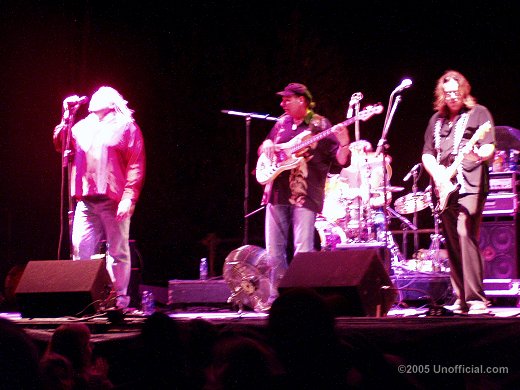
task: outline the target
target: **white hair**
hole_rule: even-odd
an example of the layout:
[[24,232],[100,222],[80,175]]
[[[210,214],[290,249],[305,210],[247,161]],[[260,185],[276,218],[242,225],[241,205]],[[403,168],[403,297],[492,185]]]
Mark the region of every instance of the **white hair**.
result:
[[124,116],[127,120],[133,121],[133,116],[134,110],[130,109],[127,105],[128,103],[122,96],[118,91],[111,87],[107,86],[102,86],[95,92],[101,94],[109,100],[113,104],[114,110],[118,113]]

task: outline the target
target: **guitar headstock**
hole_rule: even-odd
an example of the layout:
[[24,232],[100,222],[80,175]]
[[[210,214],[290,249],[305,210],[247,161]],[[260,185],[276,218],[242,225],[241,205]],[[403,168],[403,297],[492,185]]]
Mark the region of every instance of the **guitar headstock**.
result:
[[378,104],[366,106],[363,110],[358,113],[357,118],[361,119],[361,120],[365,121],[374,115],[379,114],[383,112],[383,107],[381,103],[376,103]]

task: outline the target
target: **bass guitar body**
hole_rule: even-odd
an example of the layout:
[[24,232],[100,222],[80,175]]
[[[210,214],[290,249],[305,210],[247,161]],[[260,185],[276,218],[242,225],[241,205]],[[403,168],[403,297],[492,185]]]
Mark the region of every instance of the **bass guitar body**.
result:
[[298,153],[291,153],[290,150],[293,146],[302,142],[311,133],[306,131],[300,134],[287,143],[277,145],[277,149],[271,158],[267,157],[263,152],[257,161],[256,170],[256,178],[259,184],[263,185],[275,179],[283,171],[292,169],[298,166],[304,158]]

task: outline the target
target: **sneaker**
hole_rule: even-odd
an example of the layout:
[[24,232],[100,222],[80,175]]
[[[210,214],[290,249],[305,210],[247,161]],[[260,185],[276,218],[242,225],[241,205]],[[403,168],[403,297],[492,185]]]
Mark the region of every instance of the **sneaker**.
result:
[[460,314],[468,312],[468,308],[462,305],[462,301],[459,299],[458,299],[451,305],[449,305],[443,306],[447,309],[452,311],[457,314]]
[[477,301],[473,301],[469,303],[469,309],[468,314],[473,315],[489,314],[491,312],[490,311],[486,303],[487,302]]

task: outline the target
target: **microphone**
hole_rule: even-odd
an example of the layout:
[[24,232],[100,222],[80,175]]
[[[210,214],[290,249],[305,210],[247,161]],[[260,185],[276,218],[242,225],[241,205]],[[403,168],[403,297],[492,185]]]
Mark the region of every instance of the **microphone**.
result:
[[408,181],[413,173],[419,169],[422,165],[422,163],[415,164],[412,168],[403,179],[403,183],[404,182]]
[[67,98],[67,104],[70,108],[70,106],[80,105],[88,102],[88,97],[84,96],[80,97],[74,96]]
[[401,84],[392,92],[392,94],[399,93],[408,88],[412,85],[412,80],[408,78],[402,80]]
[[363,98],[363,94],[360,92],[355,92],[351,97],[350,102],[349,100],[349,105],[347,113],[346,118],[349,119],[353,116],[353,107],[354,105],[359,103],[359,101]]

